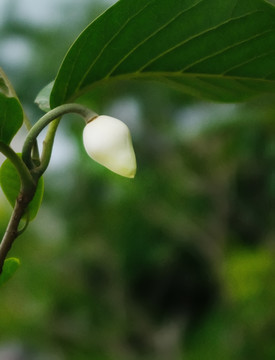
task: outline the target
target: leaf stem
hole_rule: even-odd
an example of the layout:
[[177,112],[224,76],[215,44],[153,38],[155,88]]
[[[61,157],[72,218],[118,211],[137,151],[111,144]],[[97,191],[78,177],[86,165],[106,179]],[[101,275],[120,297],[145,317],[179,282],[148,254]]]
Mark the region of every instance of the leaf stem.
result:
[[[29,169],[33,170],[37,176],[41,176],[46,169],[48,165],[50,159],[54,138],[61,115],[62,116],[69,113],[75,113],[83,117],[86,122],[90,121],[98,115],[95,112],[79,104],[72,103],[74,104],[66,104],[59,106],[45,114],[32,128],[29,132],[26,138],[23,148],[22,155],[22,159]],[[37,168],[32,159],[31,155],[31,151],[36,140],[38,136],[45,127],[51,123],[53,122],[50,127],[43,144],[43,151],[42,156],[41,163]],[[58,121],[54,121],[58,119]]]
[[[32,199],[35,193],[36,187],[35,185],[32,190],[25,194],[21,191],[18,197],[11,217],[5,233],[3,237],[2,241],[0,245],[0,274],[1,274],[6,257],[11,248],[14,241],[23,231],[18,229],[21,219],[23,216],[28,205]],[[22,229],[25,230],[25,227]]]
[[0,245],[0,274],[1,274],[4,262],[6,257],[8,253],[11,248],[14,241],[25,229],[27,225],[22,228],[24,229],[18,230],[19,224],[24,213],[29,203],[32,199],[35,193],[37,185],[29,170],[19,155],[16,154],[13,149],[6,144],[0,141],[0,150],[12,163],[16,169],[20,177],[21,181],[21,187],[19,196],[17,198],[15,206],[7,228]]
[[[97,117],[97,114],[91,110],[79,104],[64,104],[48,112],[31,128],[27,136],[23,147],[22,158],[15,153],[9,146],[2,142],[0,142],[0,150],[13,164],[19,173],[21,180],[21,189],[16,201],[14,209],[0,246],[0,275],[3,268],[4,262],[11,247],[16,238],[24,231],[28,222],[28,218],[26,225],[20,231],[19,225],[27,207],[33,198],[37,187],[38,180],[49,164],[55,134],[62,115],[69,113],[75,113],[81,115],[87,123],[96,117]],[[50,126],[43,144],[43,150],[40,164],[35,163],[36,159],[32,158],[32,152],[36,143],[37,137],[40,133],[49,123]]]
[[57,129],[60,122],[61,118],[58,118],[50,123],[48,131],[43,142],[43,148],[41,156],[41,163],[39,167],[37,167],[36,172],[40,173],[38,174],[43,174],[47,168],[49,164],[51,156],[54,140]]
[[26,193],[31,190],[35,187],[35,182],[29,170],[19,155],[18,156],[11,147],[4,143],[0,141],[0,152],[2,152],[12,163],[16,169],[20,177],[21,181],[21,188],[22,192]]

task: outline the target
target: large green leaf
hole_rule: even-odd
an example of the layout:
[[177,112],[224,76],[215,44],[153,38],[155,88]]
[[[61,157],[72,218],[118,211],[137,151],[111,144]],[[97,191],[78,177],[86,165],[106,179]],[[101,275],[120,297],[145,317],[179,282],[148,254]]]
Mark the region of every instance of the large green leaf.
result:
[[51,107],[74,100],[99,82],[114,78],[120,79],[131,78],[158,79],[166,81],[187,93],[216,101],[240,101],[260,93],[275,92],[275,7],[261,0],[131,0],[120,0],[86,28],[73,45],[66,56],[57,75],[51,95]]
[[0,92],[0,140],[6,144],[10,143],[13,137],[22,125],[23,121],[23,113],[22,108],[19,102],[16,98],[12,97],[8,97]]
[[[17,197],[19,193],[21,184],[19,176],[15,168],[9,159],[6,159],[2,165],[0,169],[0,184],[3,191],[6,197],[10,203],[12,207],[14,207]],[[39,180],[36,192],[33,199],[28,206],[27,213],[28,211],[28,219],[32,221],[35,217],[40,207],[42,200],[44,189],[44,182],[42,176]]]

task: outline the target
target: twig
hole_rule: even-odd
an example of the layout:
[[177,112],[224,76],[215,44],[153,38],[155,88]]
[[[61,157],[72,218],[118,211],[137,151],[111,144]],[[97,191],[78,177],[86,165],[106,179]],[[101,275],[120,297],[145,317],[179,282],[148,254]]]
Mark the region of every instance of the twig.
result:
[[19,230],[19,225],[22,218],[28,205],[32,199],[35,193],[35,187],[33,191],[27,194],[20,194],[18,197],[11,217],[5,233],[3,237],[2,241],[0,245],[0,274],[1,274],[4,262],[7,256],[7,255],[11,248],[13,243],[18,236],[22,233],[22,230]]

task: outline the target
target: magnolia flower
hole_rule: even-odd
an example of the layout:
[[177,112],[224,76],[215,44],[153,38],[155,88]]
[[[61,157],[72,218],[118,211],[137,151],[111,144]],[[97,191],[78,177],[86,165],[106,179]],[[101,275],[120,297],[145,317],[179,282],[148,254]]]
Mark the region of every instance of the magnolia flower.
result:
[[86,124],[83,133],[83,138],[84,146],[89,156],[97,162],[114,172],[125,177],[132,178],[135,176],[136,170],[136,160],[133,148],[131,136],[129,129],[123,122],[115,118],[105,115],[101,115]]

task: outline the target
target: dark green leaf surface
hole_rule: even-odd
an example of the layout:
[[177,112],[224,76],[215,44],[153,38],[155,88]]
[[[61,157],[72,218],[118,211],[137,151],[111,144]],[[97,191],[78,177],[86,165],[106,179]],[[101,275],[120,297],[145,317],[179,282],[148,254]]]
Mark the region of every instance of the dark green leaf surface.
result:
[[[21,127],[23,120],[28,131],[31,127],[32,126],[26,115],[23,111],[23,110],[22,106],[14,89],[6,74],[4,72],[2,68],[0,66],[0,95],[2,94],[8,98],[13,98],[12,102],[15,103],[15,99],[17,101],[16,108],[16,110],[14,106],[13,113],[13,117],[8,118],[8,115],[5,119],[4,115],[5,108],[2,107],[3,104],[0,105],[0,111],[4,120],[6,122],[7,120],[9,124],[9,128],[10,128],[14,130],[17,129],[15,132]],[[0,125],[1,123],[2,125],[3,119],[0,119]],[[19,108],[19,106],[21,108],[21,112]],[[18,121],[20,120],[22,116],[22,120]],[[20,127],[19,125],[20,122]],[[22,111],[22,115],[21,114]]]
[[22,125],[23,121],[23,113],[22,108],[19,102],[16,98],[12,97],[8,97],[4,95],[4,94],[0,92],[0,140],[6,144],[10,143],[13,137]]
[[15,258],[7,258],[4,263],[2,272],[0,276],[0,286],[1,286],[11,278],[14,274],[20,265],[20,263],[19,259]]
[[69,51],[62,64],[55,82],[51,96],[51,107],[71,101],[98,83],[112,78],[123,79],[131,78],[158,79],[177,87],[186,93],[217,101],[241,101],[249,97],[262,93],[275,92],[275,7],[261,0],[120,0],[84,30]]
[[[21,184],[19,176],[15,168],[9,159],[6,159],[2,165],[0,171],[0,184],[3,191],[6,197],[10,203],[13,208],[17,197],[19,193]],[[33,199],[30,203],[28,207],[28,216],[30,221],[34,219],[40,207],[43,195],[44,189],[44,183],[43,178],[40,178],[37,189],[35,195]]]

